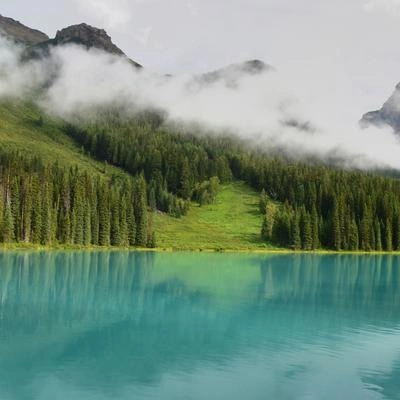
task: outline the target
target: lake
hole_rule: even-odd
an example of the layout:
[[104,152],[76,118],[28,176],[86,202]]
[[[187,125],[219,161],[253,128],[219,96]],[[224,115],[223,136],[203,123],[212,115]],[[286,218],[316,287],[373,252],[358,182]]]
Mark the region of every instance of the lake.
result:
[[400,257],[384,255],[273,255],[125,252],[0,252],[0,400],[167,399],[232,400],[273,399],[400,399]]

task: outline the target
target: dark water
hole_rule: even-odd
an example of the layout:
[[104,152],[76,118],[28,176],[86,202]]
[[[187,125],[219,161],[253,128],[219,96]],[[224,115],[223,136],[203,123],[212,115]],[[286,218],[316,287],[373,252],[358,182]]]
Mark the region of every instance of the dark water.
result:
[[241,399],[400,399],[400,258],[393,256],[348,256],[196,254],[163,254],[122,252],[76,253],[47,252],[43,253],[0,253],[0,400],[23,399],[175,399],[228,400]]

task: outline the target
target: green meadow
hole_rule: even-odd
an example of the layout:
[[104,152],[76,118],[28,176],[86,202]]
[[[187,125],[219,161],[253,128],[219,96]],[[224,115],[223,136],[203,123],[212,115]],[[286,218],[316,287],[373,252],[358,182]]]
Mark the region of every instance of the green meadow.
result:
[[203,206],[192,204],[188,214],[178,219],[168,215],[156,212],[154,216],[154,223],[157,236],[157,246],[160,248],[180,250],[258,250],[273,249],[261,241],[260,234],[260,229],[262,222],[262,217],[259,211],[259,194],[240,181],[222,186],[217,196],[215,203]]

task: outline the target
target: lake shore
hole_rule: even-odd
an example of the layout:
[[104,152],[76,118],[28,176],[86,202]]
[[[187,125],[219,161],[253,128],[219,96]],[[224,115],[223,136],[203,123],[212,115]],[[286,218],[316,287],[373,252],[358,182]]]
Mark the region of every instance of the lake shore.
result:
[[241,254],[245,253],[252,254],[299,254],[322,255],[336,254],[371,255],[400,255],[400,251],[345,251],[338,251],[327,249],[320,249],[308,251],[306,250],[295,250],[280,248],[268,248],[264,249],[246,248],[210,248],[168,247],[145,248],[141,247],[96,246],[92,246],[64,245],[60,244],[52,245],[42,245],[25,243],[0,244],[0,252],[17,251],[88,251],[92,252],[99,251],[126,251],[149,252],[165,253],[178,252],[205,253],[236,253]]

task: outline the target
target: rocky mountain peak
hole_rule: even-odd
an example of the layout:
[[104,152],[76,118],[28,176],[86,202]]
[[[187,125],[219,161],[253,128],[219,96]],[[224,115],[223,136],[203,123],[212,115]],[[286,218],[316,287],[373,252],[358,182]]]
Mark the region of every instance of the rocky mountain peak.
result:
[[257,75],[275,70],[269,65],[260,60],[255,59],[240,63],[232,64],[220,69],[210,72],[195,76],[195,82],[202,85],[207,84],[212,84],[218,82],[224,82],[228,86],[233,88],[236,87],[238,81],[244,77],[248,76]]
[[58,31],[57,31],[55,39],[53,41],[53,45],[61,45],[70,43],[74,43],[82,45],[88,48],[96,48],[118,55],[125,55],[122,50],[117,47],[112,41],[110,36],[102,29],[96,28],[82,22],[81,24],[73,25]]
[[369,112],[363,115],[363,116],[359,124],[363,127],[367,127],[371,125],[380,126],[387,125],[393,128],[395,132],[400,133],[400,82],[396,87],[394,92],[379,110]]
[[34,58],[47,56],[53,47],[71,44],[81,45],[87,49],[94,48],[128,59],[131,64],[135,67],[139,68],[142,66],[126,56],[124,52],[113,43],[110,37],[105,30],[91,26],[85,23],[74,25],[58,30],[54,39],[50,39],[32,46],[26,51],[25,58]]
[[30,28],[15,20],[11,18],[0,15],[0,33],[7,37],[7,38],[19,43],[26,45],[34,45],[40,43],[49,39],[46,34],[38,30]]

